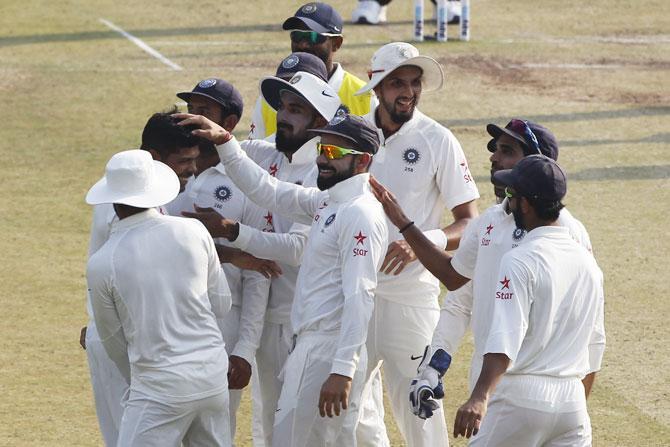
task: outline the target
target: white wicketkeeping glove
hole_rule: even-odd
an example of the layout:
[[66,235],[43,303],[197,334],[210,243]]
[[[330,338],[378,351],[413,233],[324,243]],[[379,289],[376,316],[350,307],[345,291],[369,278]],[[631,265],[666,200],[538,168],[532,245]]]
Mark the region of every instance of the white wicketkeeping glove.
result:
[[433,354],[431,346],[426,346],[422,360],[417,370],[417,375],[411,382],[409,390],[409,396],[412,412],[421,419],[426,419],[431,417],[433,413],[439,406],[437,399],[443,399],[444,393],[442,378],[451,364],[451,357],[447,352],[442,349],[438,349]]

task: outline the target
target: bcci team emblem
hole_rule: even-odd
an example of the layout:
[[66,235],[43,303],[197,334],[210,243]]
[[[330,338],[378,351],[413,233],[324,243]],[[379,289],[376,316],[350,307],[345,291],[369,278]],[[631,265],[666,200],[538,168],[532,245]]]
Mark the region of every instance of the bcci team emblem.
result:
[[526,230],[525,229],[517,228],[513,231],[513,237],[514,241],[520,241],[525,236],[526,232]]
[[299,75],[295,75],[289,80],[289,84],[294,84],[298,83],[301,79],[301,75],[297,74]]
[[217,79],[206,79],[199,82],[198,87],[204,89],[209,88],[215,85],[217,81],[215,80]]
[[420,155],[417,149],[413,148],[409,148],[404,151],[403,156],[404,161],[409,164],[412,165],[416,164],[420,159]]
[[301,10],[302,13],[307,14],[311,14],[315,12],[317,8],[317,5],[314,3],[311,3],[304,5]]
[[296,66],[299,62],[299,57],[295,55],[289,55],[282,63],[282,67],[286,69],[290,69]]
[[339,124],[342,122],[346,119],[347,112],[345,109],[342,108],[338,109],[335,115],[328,124],[334,126]]
[[218,187],[217,187],[214,193],[214,197],[219,201],[223,202],[227,201],[231,198],[232,194],[231,189],[226,186],[220,186]]
[[326,219],[325,224],[326,227],[330,225],[335,220],[336,214],[332,214]]

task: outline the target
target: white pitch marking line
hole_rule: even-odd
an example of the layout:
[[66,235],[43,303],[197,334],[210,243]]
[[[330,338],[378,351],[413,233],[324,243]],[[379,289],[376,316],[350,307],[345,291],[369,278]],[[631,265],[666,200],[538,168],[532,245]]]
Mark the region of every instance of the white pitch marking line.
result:
[[99,21],[111,29],[125,37],[137,46],[146,52],[174,70],[179,71],[183,70],[183,68],[170,60],[138,38],[132,35],[113,23],[101,17]]

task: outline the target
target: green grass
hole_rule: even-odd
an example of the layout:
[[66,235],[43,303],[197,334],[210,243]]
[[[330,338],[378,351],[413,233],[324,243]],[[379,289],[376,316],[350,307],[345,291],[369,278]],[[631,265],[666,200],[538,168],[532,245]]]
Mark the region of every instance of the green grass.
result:
[[[86,323],[84,266],[91,210],[82,202],[86,190],[100,176],[111,153],[138,146],[141,129],[149,115],[176,102],[174,94],[211,75],[229,79],[241,90],[250,112],[261,77],[272,73],[289,50],[288,38],[278,25],[298,7],[300,2],[226,2],[30,1],[4,0],[0,11],[0,93],[4,108],[0,137],[3,168],[0,201],[0,242],[5,256],[0,264],[2,324],[0,331],[0,446],[100,445],[84,352],[77,346],[79,327]],[[421,110],[449,126],[462,143],[482,194],[481,210],[494,200],[487,179],[486,122],[505,123],[512,116],[531,118],[552,128],[562,143],[560,161],[569,173],[568,208],[587,225],[606,283],[607,352],[589,404],[594,430],[594,445],[670,445],[670,365],[667,286],[669,245],[667,233],[670,198],[670,87],[670,5],[664,1],[505,1],[473,1],[472,42],[422,43],[420,49],[443,63],[448,83],[443,91],[422,97]],[[363,78],[373,51],[385,42],[410,38],[410,2],[395,1],[389,8],[390,25],[379,27],[345,26],[345,45],[336,59]],[[447,418],[451,428],[456,408],[466,399],[466,373],[472,344],[464,345],[447,377]],[[101,24],[98,18],[105,18],[139,37],[185,69],[174,72]],[[244,404],[239,421],[238,445],[249,445],[248,405]],[[332,2],[346,19],[354,6],[354,0]],[[643,43],[604,42],[598,38],[643,38]],[[396,427],[388,420],[394,445],[401,445]],[[249,124],[247,112],[237,130],[243,136]],[[540,69],[523,64],[551,64]],[[573,69],[557,64],[582,64]],[[466,445],[460,438],[451,445]]]

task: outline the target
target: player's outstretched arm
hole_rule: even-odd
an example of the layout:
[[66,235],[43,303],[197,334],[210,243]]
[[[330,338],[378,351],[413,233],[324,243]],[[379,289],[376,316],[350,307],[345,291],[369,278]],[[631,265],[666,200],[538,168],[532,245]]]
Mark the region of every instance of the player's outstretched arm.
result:
[[455,290],[470,280],[459,274],[451,265],[451,256],[445,251],[431,242],[423,233],[405,214],[392,193],[371,176],[370,182],[373,193],[382,205],[390,221],[398,228],[421,263],[450,290]]

